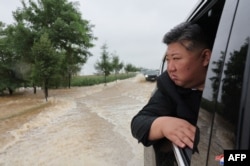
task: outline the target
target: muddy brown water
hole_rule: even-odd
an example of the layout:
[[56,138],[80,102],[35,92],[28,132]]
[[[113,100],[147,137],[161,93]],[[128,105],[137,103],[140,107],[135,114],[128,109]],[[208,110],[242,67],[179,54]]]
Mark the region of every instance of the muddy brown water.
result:
[[130,123],[132,118],[146,103],[151,93],[155,86],[155,83],[149,82],[145,82],[142,75],[136,76],[138,77],[106,84],[108,86],[100,85],[67,89],[49,90],[49,101],[45,102],[42,91],[38,91],[36,95],[32,94],[32,89],[28,89],[20,90],[20,93],[11,97],[7,96],[0,98],[0,166],[32,166],[36,165],[67,166],[125,166],[143,166],[143,146],[136,141],[132,136],[130,130]]

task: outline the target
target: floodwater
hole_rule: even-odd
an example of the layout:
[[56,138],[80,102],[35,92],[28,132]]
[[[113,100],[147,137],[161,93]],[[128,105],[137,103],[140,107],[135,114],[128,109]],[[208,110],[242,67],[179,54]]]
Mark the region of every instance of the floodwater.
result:
[[50,90],[48,102],[45,102],[42,91],[38,91],[36,95],[32,93],[32,90],[27,89],[21,90],[20,95],[0,97],[0,166],[44,166],[107,166],[143,166],[143,145],[138,143],[131,135],[130,124],[132,118],[146,103],[151,93],[155,86],[155,83],[149,82],[145,82],[142,75],[138,75],[137,77],[125,80],[109,83],[106,86],[100,85],[67,89]]

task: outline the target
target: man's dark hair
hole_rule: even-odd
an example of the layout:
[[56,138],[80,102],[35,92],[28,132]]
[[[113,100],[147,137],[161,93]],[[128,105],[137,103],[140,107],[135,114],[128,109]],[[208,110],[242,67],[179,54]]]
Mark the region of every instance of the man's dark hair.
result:
[[185,48],[189,50],[193,50],[195,48],[207,48],[211,49],[212,48],[207,36],[206,35],[198,24],[194,24],[189,22],[185,22],[176,26],[167,33],[165,35],[163,39],[163,42],[168,45],[169,44],[176,42],[181,43]]

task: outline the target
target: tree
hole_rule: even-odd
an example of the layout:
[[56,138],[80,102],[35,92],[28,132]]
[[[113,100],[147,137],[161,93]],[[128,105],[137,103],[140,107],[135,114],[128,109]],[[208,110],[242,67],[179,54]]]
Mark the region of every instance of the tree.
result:
[[115,75],[117,81],[117,75],[123,67],[125,65],[121,62],[120,61],[120,60],[118,56],[115,54],[117,53],[113,53],[112,56],[112,67],[115,74]]
[[45,98],[47,102],[48,92],[49,80],[54,74],[58,72],[59,64],[60,60],[58,54],[53,47],[48,37],[48,34],[44,33],[46,34],[43,34],[38,42],[35,42],[33,48],[32,46],[32,51],[34,58],[35,56],[34,73],[33,71],[34,76],[38,82],[38,84],[43,85],[45,97]]
[[98,60],[95,65],[95,69],[99,72],[97,73],[100,73],[104,75],[104,80],[106,86],[106,81],[107,83],[106,78],[109,74],[110,76],[110,74],[112,70],[112,63],[111,65],[109,54],[107,50],[108,49],[107,44],[105,44],[101,47],[102,51],[101,54],[100,61]]
[[134,72],[139,71],[139,69],[130,63],[129,63],[125,65],[124,69],[127,74],[130,72]]
[[10,37],[8,35],[8,29],[5,25],[4,23],[0,22],[0,92],[7,88],[9,92],[9,94],[12,94],[16,88],[21,86],[21,85],[24,81],[19,69],[18,68],[18,64],[20,64],[20,57],[14,52],[13,47],[12,41]]
[[[71,75],[79,71],[80,70],[79,66],[85,64],[88,58],[92,54],[87,50],[93,46],[92,42],[95,38],[92,33],[92,25],[90,25],[88,21],[81,18],[81,14],[78,10],[77,6],[79,5],[78,3],[68,2],[65,0],[38,0],[36,1],[30,0],[26,4],[24,0],[22,2],[23,8],[19,8],[14,12],[13,16],[17,22],[17,26],[23,29],[24,33],[29,35],[22,35],[23,40],[27,42],[23,48],[22,46],[20,52],[27,52],[23,56],[34,55],[30,53],[30,49],[26,49],[26,46],[33,45],[35,41],[39,41],[41,36],[46,33],[53,44],[54,48],[62,52],[63,58],[65,59],[63,65],[60,69],[64,69],[63,74],[68,76],[69,84],[68,84],[70,88]],[[34,63],[34,58],[30,58],[32,59],[32,63]]]
[[22,76],[25,81],[25,84],[30,84],[32,85],[34,89],[34,93],[36,93],[36,86],[32,76],[32,66],[34,63],[34,57],[33,57],[31,49],[34,43],[34,41],[36,34],[35,32],[28,28],[22,23],[17,23],[19,24],[9,25],[6,31],[7,31],[7,37],[9,38],[9,42],[7,43],[11,43],[12,48],[15,55],[19,57],[19,66],[21,73]]

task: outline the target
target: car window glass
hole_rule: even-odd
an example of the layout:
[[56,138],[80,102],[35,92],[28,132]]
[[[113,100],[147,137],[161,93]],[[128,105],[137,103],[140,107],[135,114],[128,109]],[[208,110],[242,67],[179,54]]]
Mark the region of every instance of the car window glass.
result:
[[215,117],[213,130],[209,160],[208,165],[215,165],[213,152],[220,150],[227,149],[231,149],[235,148],[236,142],[236,138],[239,112],[241,95],[242,91],[243,79],[247,52],[248,52],[250,32],[249,28],[250,24],[250,19],[248,6],[250,5],[250,1],[241,1],[237,10],[233,27],[231,34],[230,40],[226,54],[226,58],[224,64],[221,83],[219,88],[217,102],[218,100],[218,106]]
[[[220,21],[213,49],[212,55],[209,66],[204,90],[201,104],[201,108],[199,112],[199,118],[197,124],[200,130],[200,135],[198,147],[199,153],[196,153],[192,156],[191,165],[206,165],[207,159],[207,155],[209,151],[211,138],[210,136],[213,123],[212,123],[214,118],[215,112],[214,112],[217,108],[217,100],[220,78],[226,51],[231,29],[232,24],[237,3],[238,2],[234,0],[229,0],[231,1],[226,1]],[[215,149],[214,155],[220,154],[222,149],[221,148]]]

